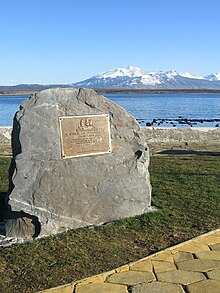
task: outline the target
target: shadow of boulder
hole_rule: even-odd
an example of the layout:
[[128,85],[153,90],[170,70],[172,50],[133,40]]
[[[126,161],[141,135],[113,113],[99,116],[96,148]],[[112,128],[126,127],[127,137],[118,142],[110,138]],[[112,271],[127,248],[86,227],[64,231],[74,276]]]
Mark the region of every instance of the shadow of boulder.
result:
[[204,151],[185,150],[172,149],[170,150],[164,150],[157,153],[157,154],[166,155],[196,155],[213,156],[220,156],[220,152]]

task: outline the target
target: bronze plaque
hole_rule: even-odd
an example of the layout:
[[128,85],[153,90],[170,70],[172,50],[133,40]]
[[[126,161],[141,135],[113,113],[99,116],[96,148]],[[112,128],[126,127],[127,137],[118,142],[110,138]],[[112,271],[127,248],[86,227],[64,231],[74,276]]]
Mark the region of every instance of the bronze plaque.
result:
[[61,154],[63,159],[74,157],[111,153],[111,145],[110,128],[109,115],[105,114],[101,115],[72,116],[59,117],[60,126],[61,142]]

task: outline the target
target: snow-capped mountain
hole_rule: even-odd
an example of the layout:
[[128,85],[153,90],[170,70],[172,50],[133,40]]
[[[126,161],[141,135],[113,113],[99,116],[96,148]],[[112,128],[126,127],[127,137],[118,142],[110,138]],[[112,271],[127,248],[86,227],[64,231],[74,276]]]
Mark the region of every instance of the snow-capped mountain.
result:
[[144,73],[142,69],[138,67],[130,66],[126,68],[120,68],[99,74],[83,81],[76,83],[72,84],[72,86],[77,87],[103,88],[107,88],[109,89],[113,88],[122,89],[128,88],[141,89],[220,89],[220,73],[212,74],[205,76],[201,76],[193,75],[189,73],[179,73],[175,71],[159,72],[150,72]]
[[125,76],[133,78],[135,77],[139,77],[143,75],[144,74],[142,70],[139,67],[129,66],[126,68],[120,68],[106,72],[100,74],[95,77],[102,78],[112,78],[121,77]]
[[212,74],[205,76],[205,79],[212,81],[220,81],[220,73],[214,73],[216,74]]
[[179,73],[176,71],[170,71],[162,72],[164,71],[154,72],[144,72],[140,67],[130,66],[126,68],[120,68],[102,73],[80,82],[69,84],[53,84],[49,85],[33,84],[20,84],[12,86],[0,86],[0,90],[1,92],[13,90],[18,91],[28,90],[32,91],[39,90],[56,87],[78,87],[76,88],[84,87],[98,89],[150,89],[154,90],[163,89],[171,90],[175,89],[200,90],[220,90],[220,73],[214,73],[204,76],[193,75],[187,72],[185,73]]
[[193,75],[188,72],[184,73],[180,73],[179,75],[183,77],[191,78],[196,79],[204,79],[204,77],[202,76],[197,75]]

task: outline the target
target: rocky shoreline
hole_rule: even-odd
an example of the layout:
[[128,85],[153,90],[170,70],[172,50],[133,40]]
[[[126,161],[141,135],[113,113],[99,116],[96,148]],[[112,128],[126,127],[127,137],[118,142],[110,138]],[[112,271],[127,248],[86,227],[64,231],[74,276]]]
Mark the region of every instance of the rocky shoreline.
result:
[[202,124],[207,123],[211,123],[215,126],[213,127],[219,127],[220,125],[220,119],[191,119],[180,116],[177,118],[172,119],[156,118],[151,121],[147,121],[147,123],[145,119],[137,119],[137,121],[141,124],[145,123],[146,126],[159,126],[163,124],[164,127],[166,125],[164,124],[169,124],[174,127],[182,125],[189,126],[187,127],[199,126]]

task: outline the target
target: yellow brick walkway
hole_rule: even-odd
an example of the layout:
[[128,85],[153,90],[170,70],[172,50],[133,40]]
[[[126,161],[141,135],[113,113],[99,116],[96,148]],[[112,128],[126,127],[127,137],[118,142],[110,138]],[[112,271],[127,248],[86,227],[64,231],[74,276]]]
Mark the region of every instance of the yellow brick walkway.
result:
[[182,293],[220,293],[220,228],[218,230],[208,233],[145,258],[123,266],[111,271],[75,282],[67,285],[42,291],[42,293]]

